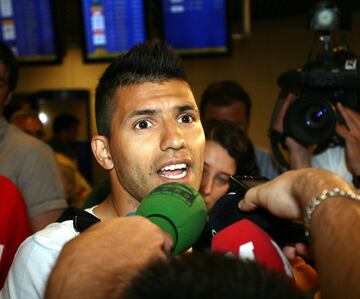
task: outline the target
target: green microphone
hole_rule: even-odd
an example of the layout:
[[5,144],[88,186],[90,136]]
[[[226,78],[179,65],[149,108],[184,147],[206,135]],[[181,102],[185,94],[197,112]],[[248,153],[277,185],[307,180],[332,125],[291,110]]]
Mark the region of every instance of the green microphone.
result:
[[191,247],[198,239],[204,228],[206,220],[206,206],[200,194],[188,184],[177,182],[173,182],[160,185],[148,194],[142,201],[135,214],[145,217],[171,235],[174,243],[172,250],[173,254],[182,253]]

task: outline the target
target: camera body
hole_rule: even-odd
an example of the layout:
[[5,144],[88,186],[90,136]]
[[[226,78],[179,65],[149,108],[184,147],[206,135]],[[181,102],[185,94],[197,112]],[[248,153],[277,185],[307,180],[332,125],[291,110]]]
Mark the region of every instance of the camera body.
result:
[[351,53],[346,51],[330,52],[327,57],[315,63],[310,63],[300,70],[287,72],[281,75],[278,80],[279,86],[294,90],[298,96],[297,100],[289,106],[284,118],[284,132],[287,136],[291,136],[299,142],[305,145],[317,144],[320,146],[325,146],[341,144],[341,140],[337,135],[335,130],[336,122],[344,124],[344,119],[334,105],[338,102],[351,109],[356,111],[360,111],[360,76],[359,65],[360,61]]
[[340,30],[351,30],[351,15],[340,10],[338,6],[329,1],[321,1],[311,11],[308,18],[308,28],[318,34],[324,50],[318,55],[317,60],[308,62],[302,69],[288,71],[280,75],[278,79],[279,88],[295,93],[298,97],[289,107],[285,115],[283,125],[285,134],[295,139],[302,144],[307,145],[316,144],[323,148],[333,145],[341,144],[342,141],[335,131],[336,122],[344,123],[344,119],[334,105],[338,102],[355,111],[360,111],[360,62],[357,56],[345,48],[338,48],[330,49],[330,32]]

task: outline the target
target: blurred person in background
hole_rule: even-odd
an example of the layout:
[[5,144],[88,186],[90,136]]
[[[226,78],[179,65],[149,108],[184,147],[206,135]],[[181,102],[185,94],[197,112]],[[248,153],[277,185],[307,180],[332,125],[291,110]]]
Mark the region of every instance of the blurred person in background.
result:
[[208,119],[203,122],[206,142],[205,146],[203,175],[200,188],[200,192],[209,211],[215,203],[219,199],[228,192],[230,186],[229,181],[230,176],[241,175],[250,175],[254,176],[259,175],[259,168],[257,164],[253,145],[240,126],[227,120],[212,119]]
[[67,200],[70,206],[82,208],[86,199],[92,188],[83,175],[79,171],[77,154],[76,152],[75,145],[79,132],[80,121],[76,117],[70,114],[63,113],[55,117],[52,128],[53,135],[48,142],[55,152],[60,169]]
[[0,174],[11,180],[19,189],[25,200],[32,230],[35,232],[45,227],[50,223],[55,222],[67,206],[60,174],[54,153],[48,145],[41,141],[23,132],[16,127],[8,123],[3,115],[3,109],[9,102],[16,87],[18,76],[18,62],[11,49],[6,44],[0,44]]
[[341,137],[344,141],[344,145],[338,145],[334,147],[330,146],[326,148],[322,148],[319,153],[312,151],[310,147],[301,143],[291,136],[284,135],[284,118],[289,106],[297,100],[297,94],[290,92],[279,95],[284,97],[284,101],[280,108],[276,119],[273,125],[273,129],[281,135],[284,141],[284,144],[289,154],[290,169],[297,169],[311,167],[326,169],[335,173],[354,185],[358,190],[360,186],[360,113],[349,108],[340,103],[336,103],[336,107],[344,119],[345,123],[336,122],[335,130],[337,135]]
[[45,135],[43,125],[39,117],[37,112],[33,110],[28,110],[22,109],[13,113],[10,118],[10,123],[18,127],[18,128],[22,130],[26,133],[41,140],[43,140]]
[[[225,119],[238,124],[247,135],[250,125],[252,103],[251,99],[247,92],[235,81],[224,81],[221,81],[212,83],[206,88],[202,95],[200,106],[200,109],[202,120],[210,118]],[[267,177],[268,179],[272,179],[276,177],[278,173],[274,165],[274,162],[270,154],[267,150],[254,146],[257,164],[260,170],[260,175]]]

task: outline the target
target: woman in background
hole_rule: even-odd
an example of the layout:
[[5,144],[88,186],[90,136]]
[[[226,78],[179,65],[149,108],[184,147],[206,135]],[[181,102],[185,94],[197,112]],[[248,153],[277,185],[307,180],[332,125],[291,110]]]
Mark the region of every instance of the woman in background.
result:
[[200,192],[204,200],[209,211],[219,198],[226,194],[229,190],[229,180],[230,176],[239,175],[259,175],[259,169],[256,160],[253,144],[240,127],[236,124],[226,120],[208,119],[203,122],[203,126],[206,140],[204,160],[204,167],[202,180],[200,188]]

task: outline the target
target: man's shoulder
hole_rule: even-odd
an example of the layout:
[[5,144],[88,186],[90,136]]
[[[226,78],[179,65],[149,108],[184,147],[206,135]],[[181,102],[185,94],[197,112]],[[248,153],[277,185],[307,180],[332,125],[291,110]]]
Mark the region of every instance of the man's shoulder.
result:
[[61,250],[64,244],[70,240],[78,235],[78,232],[74,228],[72,220],[68,220],[60,223],[56,222],[50,224],[45,228],[32,235],[27,241],[38,245],[51,250]]
[[56,259],[61,250],[67,241],[68,242],[79,234],[74,230],[72,221],[66,221],[61,223],[52,223],[45,228],[28,237],[19,247],[14,263],[18,266],[22,266],[32,264],[32,265],[37,264],[40,268],[40,263],[42,264],[53,263]]
[[57,223],[53,223],[49,225],[44,229],[27,238],[20,246],[16,254],[15,258],[8,274],[7,279],[0,295],[0,298],[24,298],[42,298],[45,292],[46,287],[46,283],[53,267],[65,243],[74,238],[78,234],[73,227],[73,220]]
[[65,243],[76,237],[78,233],[75,231],[72,220],[59,223],[54,223],[50,224],[45,228],[28,237],[20,246],[15,257],[12,268],[15,273],[19,273],[23,267],[28,267],[27,271],[30,272],[37,268],[42,269],[44,266],[47,270],[48,265],[52,265],[56,260]]
[[[55,182],[61,186],[61,180],[59,171],[57,165],[55,155],[51,148],[43,142],[22,132],[14,126],[9,125],[9,131],[6,137],[3,141],[0,148],[0,174],[10,178],[20,189],[25,199],[27,198],[28,194],[23,190],[23,186],[32,182],[40,176],[44,180],[55,172],[59,179]],[[43,182],[38,180],[37,183],[43,184]]]
[[30,135],[23,132],[19,129],[12,125],[9,126],[8,136],[5,144],[10,144],[15,147],[14,149],[22,151],[29,151],[33,150],[46,151],[52,151],[49,145],[42,141]]
[[42,164],[47,165],[50,163],[56,165],[56,161],[55,154],[51,148],[44,142],[33,137],[23,132],[10,124],[9,131],[5,139],[2,143],[0,153],[0,160],[4,166],[2,168],[0,165],[0,169],[7,169],[10,167],[17,169],[26,165]]

